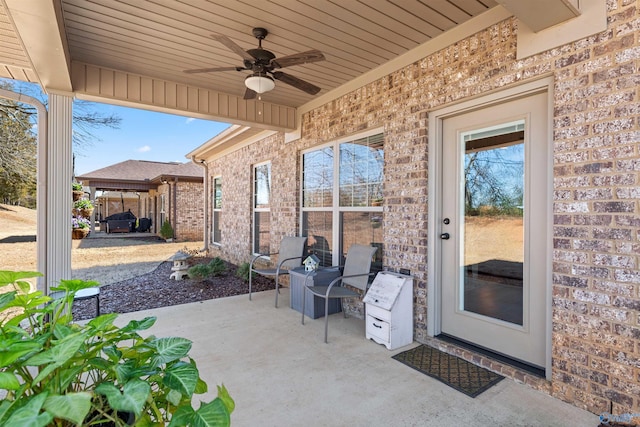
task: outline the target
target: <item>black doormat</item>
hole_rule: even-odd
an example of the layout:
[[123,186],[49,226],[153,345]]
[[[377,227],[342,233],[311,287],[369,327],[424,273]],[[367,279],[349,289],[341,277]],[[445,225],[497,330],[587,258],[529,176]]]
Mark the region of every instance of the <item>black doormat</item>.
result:
[[501,381],[504,377],[488,370],[470,363],[460,358],[440,351],[432,347],[421,345],[412,349],[400,353],[392,357],[394,359],[420,372],[438,380],[467,395],[473,398],[477,396],[484,391]]

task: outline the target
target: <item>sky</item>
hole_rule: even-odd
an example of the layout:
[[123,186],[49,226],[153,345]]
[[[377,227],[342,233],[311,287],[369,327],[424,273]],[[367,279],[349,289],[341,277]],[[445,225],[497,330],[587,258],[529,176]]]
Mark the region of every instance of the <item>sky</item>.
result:
[[[78,148],[74,146],[75,162],[74,175],[82,175],[127,160],[143,160],[167,162],[189,162],[185,155],[215,136],[228,127],[227,123],[211,121],[118,106],[91,102],[88,110],[106,115],[114,115],[122,119],[117,129],[105,127],[93,129],[89,132],[96,138],[86,146]],[[4,80],[14,84],[15,90],[40,99],[45,99],[37,85],[32,85],[11,80]]]
[[75,150],[75,175],[82,175],[113,164],[130,159],[169,162],[183,162],[190,161],[185,155],[215,136],[230,125],[229,124],[180,116],[103,104],[93,103],[94,111],[115,115],[121,118],[119,129],[103,128],[90,131],[98,138],[89,146]]

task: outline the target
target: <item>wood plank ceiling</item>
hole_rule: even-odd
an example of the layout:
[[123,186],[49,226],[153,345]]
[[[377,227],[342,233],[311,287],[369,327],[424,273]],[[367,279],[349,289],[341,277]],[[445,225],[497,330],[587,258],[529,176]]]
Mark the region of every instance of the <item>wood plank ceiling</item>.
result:
[[[229,37],[245,50],[255,48],[258,41],[252,36],[252,27],[263,27],[270,31],[262,46],[279,57],[313,49],[322,51],[327,60],[317,63],[293,66],[282,70],[322,88],[318,96],[340,86],[447,31],[496,5],[493,0],[195,0],[59,0],[64,26],[62,35],[67,44],[70,60],[240,96],[244,93],[244,78],[249,72],[229,71],[187,75],[182,70],[195,68],[241,66],[243,61],[238,55],[210,37],[210,33],[219,33]],[[37,82],[37,70],[33,70],[7,15],[5,0],[0,0],[0,76]],[[276,82],[276,89],[263,95],[264,101],[297,108],[314,97],[282,82]]]

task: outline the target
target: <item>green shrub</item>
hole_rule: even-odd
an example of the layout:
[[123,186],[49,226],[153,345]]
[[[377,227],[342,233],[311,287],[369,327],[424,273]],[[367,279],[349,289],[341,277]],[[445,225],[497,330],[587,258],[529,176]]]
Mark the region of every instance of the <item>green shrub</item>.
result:
[[77,182],[72,182],[72,191],[83,191],[83,187],[81,183]]
[[250,263],[246,262],[244,262],[237,268],[236,275],[237,277],[241,278],[247,282],[249,281],[250,267]]
[[203,280],[208,277],[213,277],[218,276],[225,272],[227,269],[225,262],[219,257],[216,257],[207,264],[201,264],[195,265],[189,268],[187,272],[189,278],[199,280]]
[[208,265],[210,271],[210,275],[215,277],[220,275],[226,271],[227,269],[225,262],[220,258],[218,257],[213,258]]
[[160,230],[160,234],[165,240],[168,239],[173,238],[174,232],[172,227],[171,224],[168,219],[165,219],[164,223],[162,225]]
[[190,267],[187,272],[190,279],[200,280],[204,280],[206,278],[210,276],[211,272],[208,264],[199,264]]

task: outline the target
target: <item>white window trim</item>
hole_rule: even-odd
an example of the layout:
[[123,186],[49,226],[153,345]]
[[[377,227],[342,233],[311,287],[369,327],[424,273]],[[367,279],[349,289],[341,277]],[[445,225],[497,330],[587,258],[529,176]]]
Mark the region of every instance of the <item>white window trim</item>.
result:
[[[345,212],[383,212],[383,206],[346,207],[339,204],[339,188],[340,146],[341,144],[379,134],[384,134],[384,127],[379,127],[359,133],[350,135],[333,141],[306,149],[301,151],[300,156],[300,163],[299,180],[300,184],[299,199],[300,212],[299,229],[299,234],[302,235],[303,231],[303,216],[305,212],[332,212],[332,241],[340,247],[342,244],[340,237],[340,213]],[[332,207],[304,207],[303,181],[304,175],[304,163],[301,161],[305,154],[323,149],[328,147],[332,147],[334,152],[333,165],[333,182]],[[337,266],[340,262],[340,251],[334,250],[332,253],[332,264]]]
[[215,208],[216,191],[216,187],[215,185],[217,180],[220,180],[222,189],[222,175],[218,175],[213,177],[213,181],[212,186],[213,192],[211,196],[211,200],[212,212],[211,220],[212,230],[210,239],[212,244],[218,246],[222,246],[222,242],[216,242],[214,238],[215,232],[215,216],[212,214],[215,212],[220,212],[221,217],[222,208]]
[[[265,165],[272,165],[271,160],[262,162],[253,164],[252,169],[252,183],[251,181],[252,189],[252,214],[251,223],[252,231],[251,233],[252,237],[251,244],[253,255],[258,255],[258,252],[255,251],[256,248],[254,246],[256,239],[255,232],[256,234],[255,214],[258,212],[271,212],[270,204],[271,206],[271,194],[269,194],[269,208],[256,208],[256,171],[258,167]],[[270,256],[265,258],[270,259]]]

